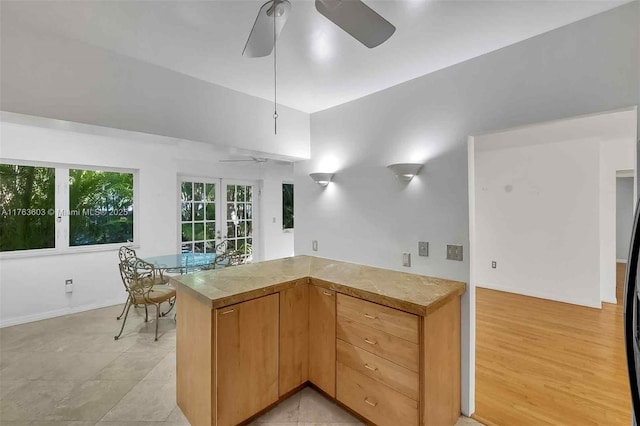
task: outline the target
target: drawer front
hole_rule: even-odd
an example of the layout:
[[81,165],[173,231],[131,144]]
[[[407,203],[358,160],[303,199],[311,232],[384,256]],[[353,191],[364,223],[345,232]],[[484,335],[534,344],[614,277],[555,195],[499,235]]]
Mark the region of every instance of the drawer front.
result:
[[408,341],[376,329],[350,320],[344,317],[338,316],[337,323],[337,338],[352,344],[358,347],[415,372],[419,372],[419,348],[417,344]]
[[337,367],[337,400],[344,404],[367,419],[380,426],[417,426],[419,415],[418,402],[407,397],[368,377],[338,362]]
[[374,328],[417,344],[419,343],[418,322],[418,316],[398,310],[342,294],[338,294],[337,303],[337,311],[338,315]]
[[419,381],[417,373],[400,366],[373,354],[341,340],[337,340],[337,361],[393,389],[414,400],[418,401],[419,397]]

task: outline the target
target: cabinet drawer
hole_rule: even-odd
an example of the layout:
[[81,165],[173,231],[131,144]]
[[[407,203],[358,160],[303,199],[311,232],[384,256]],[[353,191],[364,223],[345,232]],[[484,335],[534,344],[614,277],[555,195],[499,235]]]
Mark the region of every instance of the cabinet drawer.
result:
[[358,372],[338,362],[337,367],[337,400],[344,404],[377,425],[382,426],[407,426],[418,425],[419,411],[417,402]]
[[418,374],[414,372],[341,340],[337,340],[337,361],[391,388],[416,401],[419,399],[419,383]]
[[419,349],[418,345],[371,327],[352,321],[344,317],[338,316],[337,323],[337,338],[352,344],[358,347],[415,372],[418,372],[419,366]]
[[337,311],[338,315],[369,326],[417,344],[419,343],[418,336],[418,316],[363,300],[341,294],[339,294],[337,300]]

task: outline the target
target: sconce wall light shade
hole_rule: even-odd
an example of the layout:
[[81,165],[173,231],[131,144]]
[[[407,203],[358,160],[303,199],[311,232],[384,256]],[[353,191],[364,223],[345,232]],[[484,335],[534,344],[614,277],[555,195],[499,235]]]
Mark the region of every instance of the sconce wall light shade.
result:
[[387,166],[394,174],[399,180],[407,182],[411,180],[414,176],[418,174],[423,166],[423,164],[415,163],[400,163]]
[[327,186],[331,181],[334,175],[333,173],[312,173],[309,175],[314,182],[321,186]]

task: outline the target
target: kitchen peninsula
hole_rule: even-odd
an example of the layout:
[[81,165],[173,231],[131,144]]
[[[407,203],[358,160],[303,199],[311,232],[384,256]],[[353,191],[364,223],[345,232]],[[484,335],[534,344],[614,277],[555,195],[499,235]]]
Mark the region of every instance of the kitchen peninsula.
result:
[[307,256],[289,258],[172,277],[172,283],[177,289],[177,403],[192,425],[235,425],[252,418],[306,385],[311,385],[367,421],[380,425],[454,425],[460,414],[460,297],[466,288],[465,283]]

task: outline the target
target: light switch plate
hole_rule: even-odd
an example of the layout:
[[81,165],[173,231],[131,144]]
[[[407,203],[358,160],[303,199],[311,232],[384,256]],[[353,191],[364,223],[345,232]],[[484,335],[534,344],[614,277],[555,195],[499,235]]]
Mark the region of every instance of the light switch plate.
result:
[[462,261],[463,259],[463,246],[459,245],[447,244],[447,259],[450,260]]
[[420,241],[418,244],[418,254],[419,256],[428,257],[429,253],[429,244],[428,242]]
[[491,267],[494,269],[498,268],[497,267],[497,263],[496,261],[492,261],[491,263]]
[[411,265],[411,255],[409,252],[405,252],[403,253],[402,254],[403,262],[403,266],[408,267],[412,266]]

